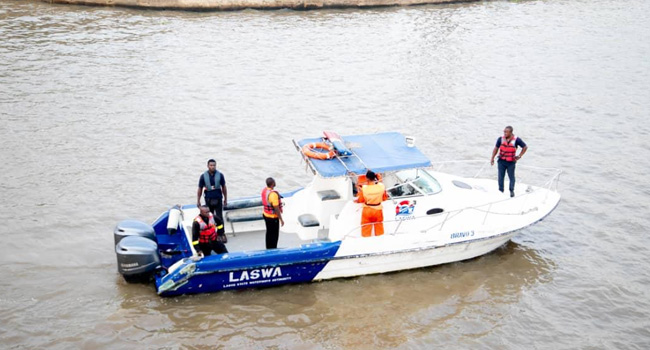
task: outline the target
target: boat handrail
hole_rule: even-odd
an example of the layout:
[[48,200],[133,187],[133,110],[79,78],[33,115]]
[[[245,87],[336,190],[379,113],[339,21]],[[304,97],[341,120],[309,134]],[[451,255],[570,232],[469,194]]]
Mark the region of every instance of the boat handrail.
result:
[[[431,215],[409,217],[409,219],[399,218],[401,219],[385,220],[383,222],[384,224],[389,223],[399,223],[395,229],[391,234],[394,235],[399,234],[398,229],[402,222],[406,221],[411,222],[426,219],[431,219],[439,215],[446,215],[442,222],[436,224],[420,231],[421,233],[425,233],[439,226],[438,231],[441,231],[446,222],[465,211],[473,210],[485,213],[483,221],[484,223],[488,215],[500,215],[505,216],[524,215],[537,209],[536,207],[527,211],[511,212],[505,213],[495,212],[491,210],[492,205],[503,202],[511,198],[506,199],[475,206],[462,208]],[[348,238],[356,238],[350,235],[358,231],[364,226],[374,225],[373,223],[359,225],[348,231],[343,237]],[[520,198],[531,193],[526,193],[522,195],[518,197]],[[484,207],[488,209],[480,209]]]
[[[456,160],[436,161],[432,161],[429,168],[435,168],[435,171],[439,171],[444,166],[448,164],[466,164],[473,163],[482,165],[481,169],[483,169],[488,165],[490,165],[490,162],[483,159],[467,159],[465,160]],[[546,167],[542,167],[523,164],[517,164],[518,168],[532,169],[550,171],[562,171],[558,168]],[[477,172],[476,176],[480,175],[481,172]],[[435,165],[438,165],[437,169]]]
[[[438,161],[432,162],[428,169],[439,172],[445,166],[451,164],[480,164],[481,166],[477,172],[471,178],[478,178],[486,169],[490,164],[490,162],[483,159],[470,159],[468,160],[458,160]],[[545,188],[552,191],[557,191],[557,187],[562,170],[558,168],[546,167],[542,167],[527,165],[517,164],[517,168],[520,169],[527,170],[526,169],[542,171],[551,172],[552,174],[548,180],[538,187]],[[519,174],[518,172],[517,177],[519,183],[521,178],[525,178],[526,177]]]
[[[406,221],[411,222],[426,219],[431,219],[438,215],[445,215],[443,221],[420,231],[422,233],[426,233],[438,227],[438,231],[442,231],[445,224],[456,216],[465,211],[473,210],[485,213],[483,220],[484,223],[488,215],[515,216],[524,215],[530,212],[537,210],[537,206],[526,211],[511,212],[505,213],[492,211],[491,209],[492,205],[505,201],[510,199],[506,199],[498,201],[492,202],[476,206],[462,208],[431,215],[410,217],[409,219],[402,219],[404,218],[383,221],[384,224],[389,223],[398,223],[394,231],[389,234],[394,235],[401,234],[398,230],[402,222]],[[365,224],[359,225],[348,231],[343,237],[346,238],[359,238],[355,236],[351,236],[354,232],[359,232],[363,226],[373,225],[374,223]],[[525,193],[524,195],[519,196],[521,199],[522,196],[529,195],[529,193]],[[481,209],[485,207],[488,209]]]
[[[402,234],[398,230],[402,222],[406,221],[411,222],[418,220],[431,219],[439,215],[445,215],[444,219],[438,223],[421,231],[421,233],[426,233],[438,227],[438,231],[442,231],[442,229],[447,222],[463,212],[469,210],[473,210],[485,213],[483,220],[484,224],[489,214],[507,216],[518,215],[524,215],[537,210],[537,207],[524,211],[523,208],[528,198],[535,191],[526,191],[526,192],[515,197],[515,198],[520,199],[524,197],[519,211],[505,213],[492,211],[492,205],[502,203],[513,199],[508,197],[503,199],[482,204],[443,212],[436,214],[423,216],[411,217],[407,220],[400,218],[392,220],[384,220],[383,223],[398,223],[394,231],[389,234],[393,235]],[[548,168],[529,166],[522,166],[522,168],[549,171],[553,171],[553,175],[543,185],[538,187],[548,190],[544,198],[544,202],[548,197],[550,191],[556,192],[562,170],[555,168]],[[348,231],[342,238],[360,238],[360,236],[350,236],[354,233],[359,232],[363,226],[373,225],[372,222],[367,224],[359,225]],[[469,160],[467,161],[462,160],[458,161],[436,162],[432,164],[441,163],[490,163],[483,160]]]

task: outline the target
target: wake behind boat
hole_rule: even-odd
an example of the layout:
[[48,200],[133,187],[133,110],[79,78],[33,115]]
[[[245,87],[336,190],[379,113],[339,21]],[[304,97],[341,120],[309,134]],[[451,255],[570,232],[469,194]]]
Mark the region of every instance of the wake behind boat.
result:
[[[196,205],[176,206],[165,212],[151,225],[131,220],[120,222],[114,232],[119,272],[129,281],[153,275],[157,293],[163,296],[221,291],[382,273],[430,266],[469,259],[488,253],[509,241],[520,230],[541,220],[553,211],[561,199],[557,189],[560,171],[553,169],[531,168],[534,173],[548,173],[546,182],[538,186],[518,182],[513,199],[498,191],[496,180],[480,177],[480,172],[469,178],[440,172],[441,166],[454,162],[433,164],[409,139],[396,132],[378,134],[306,139],[293,142],[313,174],[313,181],[303,188],[283,194],[285,226],[281,228],[279,249],[264,250],[264,227],[261,197],[255,196],[229,201],[224,211],[224,217],[229,253],[199,257],[191,244],[193,219],[200,213]],[[381,175],[390,198],[382,203],[385,235],[369,237],[361,237],[361,204],[355,201],[355,182],[369,169]],[[324,143],[329,148],[326,156],[313,155],[315,143]]]

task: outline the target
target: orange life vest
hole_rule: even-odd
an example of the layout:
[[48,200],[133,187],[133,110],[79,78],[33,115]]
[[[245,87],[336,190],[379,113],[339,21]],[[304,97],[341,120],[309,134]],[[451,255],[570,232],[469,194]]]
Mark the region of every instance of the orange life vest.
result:
[[274,208],[270,202],[269,197],[271,193],[276,193],[278,197],[278,202],[281,214],[282,212],[282,205],[281,198],[280,194],[276,191],[270,188],[266,187],[261,193],[263,208],[263,212],[265,216],[272,218],[276,218],[279,216],[275,212]]
[[209,219],[207,225],[200,215],[195,218],[195,220],[200,226],[199,243],[208,243],[212,241],[216,240],[217,235],[216,228],[216,224],[212,213],[209,214]]
[[506,161],[511,162],[515,161],[516,147],[516,143],[517,137],[513,135],[509,143],[504,136],[501,139],[501,143],[499,151],[499,159]]
[[[361,192],[364,185],[370,185],[375,183],[375,181],[368,180],[365,175],[359,175],[357,179],[357,195]],[[376,181],[382,181],[382,177],[381,174],[376,174]]]
[[364,206],[370,207],[374,209],[381,210],[382,208],[382,203],[384,199],[385,191],[385,187],[383,183],[375,183],[377,184],[365,185],[362,187],[363,195],[365,201]]

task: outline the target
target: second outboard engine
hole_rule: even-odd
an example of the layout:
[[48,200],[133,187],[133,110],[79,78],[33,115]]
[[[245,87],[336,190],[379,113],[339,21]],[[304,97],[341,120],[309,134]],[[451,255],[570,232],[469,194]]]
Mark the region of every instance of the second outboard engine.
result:
[[116,246],[124,237],[131,236],[138,236],[146,238],[155,241],[155,231],[152,226],[142,222],[134,220],[123,220],[115,227],[114,232],[114,240]]
[[160,265],[160,260],[157,243],[155,241],[155,231],[151,226],[141,222],[132,220],[126,220],[119,223],[114,230],[115,248],[117,258],[118,270],[127,282],[148,282],[153,274]]

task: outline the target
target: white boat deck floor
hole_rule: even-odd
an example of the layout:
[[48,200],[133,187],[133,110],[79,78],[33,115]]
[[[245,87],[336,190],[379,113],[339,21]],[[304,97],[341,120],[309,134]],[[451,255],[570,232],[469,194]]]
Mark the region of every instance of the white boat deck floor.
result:
[[[226,246],[229,252],[249,251],[262,250],[266,249],[265,237],[266,233],[263,229],[259,231],[240,232],[233,236],[232,234],[228,234],[228,242]],[[301,240],[296,233],[289,233],[279,232],[278,248],[300,247],[300,245],[310,243],[310,241]]]

